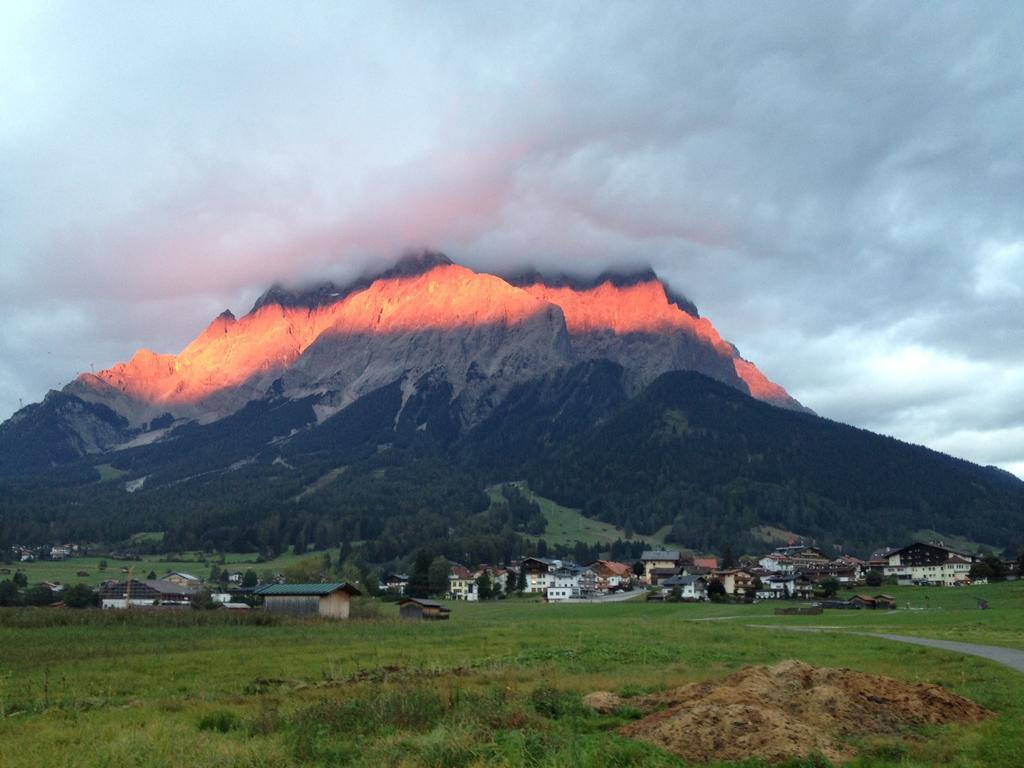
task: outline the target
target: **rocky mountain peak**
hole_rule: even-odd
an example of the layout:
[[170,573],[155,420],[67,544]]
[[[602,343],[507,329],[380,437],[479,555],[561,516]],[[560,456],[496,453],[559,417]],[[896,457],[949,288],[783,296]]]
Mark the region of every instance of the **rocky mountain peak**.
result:
[[443,253],[427,250],[408,252],[387,268],[368,272],[353,280],[340,284],[328,281],[293,288],[289,288],[279,282],[275,283],[257,299],[249,313],[251,314],[268,305],[276,305],[285,308],[300,308],[310,310],[337,302],[356,292],[364,290],[378,280],[417,276],[439,266],[450,266],[455,263]]
[[695,370],[772,404],[798,409],[802,406],[736,351],[689,301],[672,292],[651,268],[609,270],[596,275],[546,274],[531,269],[506,278],[462,267],[438,251],[411,252],[386,268],[341,285],[329,282],[293,290],[273,285],[242,319],[225,310],[177,356],[141,350],[129,362],[77,378],[68,391],[82,399],[107,405],[139,426],[162,414],[211,421],[231,414],[251,400],[274,396],[323,398],[333,409],[375,388],[402,379],[413,381],[428,374],[451,381],[453,397],[462,397],[469,422],[481,416],[517,383],[581,361],[609,359],[648,383],[669,370]]

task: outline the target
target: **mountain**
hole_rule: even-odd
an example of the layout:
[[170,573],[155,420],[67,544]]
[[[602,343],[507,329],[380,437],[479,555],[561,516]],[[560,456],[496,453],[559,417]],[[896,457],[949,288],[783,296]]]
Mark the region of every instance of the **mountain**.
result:
[[[468,427],[483,419],[517,383],[589,359],[610,359],[637,372],[645,384],[667,370],[696,370],[773,404],[798,410],[803,407],[737,353],[690,303],[673,295],[651,270],[630,274],[607,273],[589,282],[529,273],[508,279],[460,267],[441,254],[426,252],[405,258],[389,270],[342,285],[328,283],[292,292],[277,284],[264,293],[242,319],[225,310],[177,355],[140,350],[128,361],[94,374],[82,373],[61,394],[110,409],[127,424],[100,434],[46,401],[36,419],[47,417],[55,424],[48,434],[62,433],[60,448],[46,451],[53,461],[163,437],[168,426],[186,421],[209,423],[233,414],[249,402],[272,395],[293,398],[317,397],[316,412],[320,421],[370,391],[403,377],[410,383],[429,372],[451,382],[462,425]],[[0,425],[0,458],[16,435]],[[24,459],[0,468],[0,475],[25,469]]]
[[540,547],[522,538],[536,527],[537,516],[519,504],[495,505],[483,489],[497,483],[526,480],[536,492],[644,537],[658,534],[677,544],[703,549],[757,550],[764,526],[796,533],[827,547],[866,553],[925,528],[1010,548],[1024,542],[1024,483],[1008,474],[817,417],[762,375],[685,299],[647,270],[609,273],[588,279],[530,272],[501,276],[468,270],[439,254],[424,253],[345,285],[328,283],[299,290],[271,287],[241,319],[225,311],[177,356],[140,351],[129,361],[78,379],[0,425],[0,544],[56,540],[120,542],[141,531],[162,531],[164,551],[202,548],[276,553],[284,547],[360,542],[360,556],[377,563],[394,562],[422,545],[456,559],[494,561]]
[[294,399],[278,395],[252,401],[231,415],[204,425],[194,421],[174,427],[160,440],[80,460],[36,476],[0,480],[0,543],[52,539],[122,542],[138,531],[163,531],[162,550],[260,551],[270,556],[288,545],[326,547],[361,540],[362,556],[375,563],[395,562],[423,545],[455,559],[492,561],[524,552],[525,521],[509,517],[509,508],[494,508],[483,490],[494,483],[523,480],[544,496],[645,537],[659,532],[674,543],[702,550],[756,551],[765,544],[756,532],[764,526],[794,532],[828,549],[866,554],[927,528],[998,546],[1018,547],[1024,518],[1024,484],[994,470],[805,413],[772,406],[696,372],[668,372],[646,385],[638,374],[610,361],[597,359],[558,369],[515,385],[490,414],[472,427],[463,427],[452,383],[441,377],[401,378],[366,394],[319,422],[316,396]]

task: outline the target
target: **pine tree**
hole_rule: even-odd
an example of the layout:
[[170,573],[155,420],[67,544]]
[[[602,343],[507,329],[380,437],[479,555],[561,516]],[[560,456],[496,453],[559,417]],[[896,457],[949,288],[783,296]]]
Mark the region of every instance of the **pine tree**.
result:
[[723,550],[722,561],[722,567],[725,569],[730,569],[735,567],[736,562],[733,550],[730,544],[726,544]]
[[490,600],[493,596],[493,589],[491,579],[488,572],[484,571],[476,581],[478,597],[481,600]]
[[406,591],[409,596],[414,597],[425,598],[430,594],[429,571],[432,559],[430,554],[424,550],[419,550],[414,559],[413,566],[409,575],[409,580]]
[[442,597],[448,593],[449,587],[449,574],[450,566],[448,560],[442,556],[438,556],[431,561],[428,570],[428,582],[430,594],[435,596]]

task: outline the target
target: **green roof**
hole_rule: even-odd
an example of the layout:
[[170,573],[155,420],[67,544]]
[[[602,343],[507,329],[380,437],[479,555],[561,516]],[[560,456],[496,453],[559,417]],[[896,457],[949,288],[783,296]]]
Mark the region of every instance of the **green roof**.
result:
[[318,596],[327,595],[340,590],[346,591],[350,594],[357,595],[362,594],[359,590],[346,583],[307,583],[305,584],[277,584],[264,586],[257,589],[254,593],[265,596]]

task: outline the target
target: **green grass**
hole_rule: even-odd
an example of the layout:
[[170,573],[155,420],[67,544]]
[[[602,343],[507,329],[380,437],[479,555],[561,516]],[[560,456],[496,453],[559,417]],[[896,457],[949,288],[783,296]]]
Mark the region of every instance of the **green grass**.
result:
[[[560,545],[572,545],[579,541],[589,545],[609,545],[619,539],[623,540],[627,538],[624,529],[583,515],[578,509],[567,507],[537,494],[529,488],[526,483],[515,483],[530,500],[538,504],[547,521],[546,531],[539,537],[526,537],[535,540],[541,537],[549,546]],[[665,544],[664,535],[668,531],[667,527],[653,536],[632,535],[634,540],[648,541],[653,545]],[[500,484],[488,488],[487,492],[493,502],[502,500]]]
[[[141,560],[120,560],[108,557],[82,557],[56,561],[42,560],[1,566],[11,570],[12,574],[17,570],[24,571],[30,584],[46,581],[55,581],[64,584],[83,583],[95,585],[107,579],[120,579],[125,577],[124,568],[131,568],[133,578],[145,578],[152,570],[159,577],[170,571],[183,571],[204,579],[209,575],[212,565],[219,562],[219,555],[195,553],[182,553],[177,557],[161,555],[143,555]],[[299,554],[292,552],[285,553],[272,560],[257,562],[256,553],[226,553],[223,568],[245,570],[251,568],[259,573],[268,570],[278,573],[306,557],[323,555],[323,550]],[[107,563],[107,570],[101,571],[98,564],[105,559]],[[78,576],[79,571],[86,572],[88,576]],[[338,555],[335,549],[331,557]],[[0,578],[10,578],[5,575]]]
[[[1004,584],[964,589],[887,588],[903,602],[928,603],[928,611],[886,613],[830,611],[820,617],[775,617],[770,602],[751,606],[635,603],[588,605],[550,605],[516,600],[481,604],[454,604],[450,622],[398,622],[394,604],[379,605],[381,618],[343,622],[281,620],[256,612],[245,616],[190,611],[162,613],[0,609],[0,705],[0,764],[7,768],[27,766],[299,766],[682,766],[679,761],[654,747],[622,739],[614,733],[628,715],[590,715],[579,706],[580,697],[591,691],[645,692],[726,675],[746,665],[772,663],[788,658],[941,684],[994,710],[999,717],[976,725],[924,729],[904,741],[881,739],[855,766],[1018,768],[1024,749],[1024,676],[982,659],[831,631],[813,634],[769,631],[749,625],[776,624],[895,630],[933,636],[949,631],[970,642],[1020,634],[1024,615],[1024,585]],[[989,612],[970,607],[979,594],[991,600]]]
[[100,475],[100,481],[103,482],[115,480],[127,474],[127,471],[116,468],[110,464],[102,464],[94,466]]
[[[852,591],[841,591],[837,597],[846,598],[856,593],[871,594],[885,593],[897,598],[899,609],[895,611],[856,611],[828,610],[818,616],[772,616],[761,622],[803,626],[823,626],[860,631],[872,631],[924,636],[940,639],[979,643],[1024,649],[1024,580],[994,584],[954,588],[946,587],[902,587],[886,586],[875,588],[862,587]],[[980,597],[988,600],[989,608],[981,611],[976,603]]]

